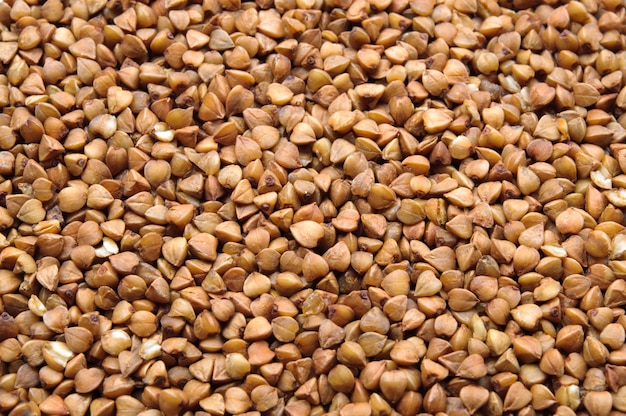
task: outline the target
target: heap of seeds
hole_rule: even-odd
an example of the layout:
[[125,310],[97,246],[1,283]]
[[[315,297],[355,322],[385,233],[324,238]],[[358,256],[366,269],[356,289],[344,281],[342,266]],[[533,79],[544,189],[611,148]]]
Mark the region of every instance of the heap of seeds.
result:
[[542,1],[538,0],[186,0],[5,0],[0,8],[0,413],[5,415],[138,416],[166,415],[413,416],[417,414],[615,416],[626,413],[626,220],[626,8],[623,0]]

